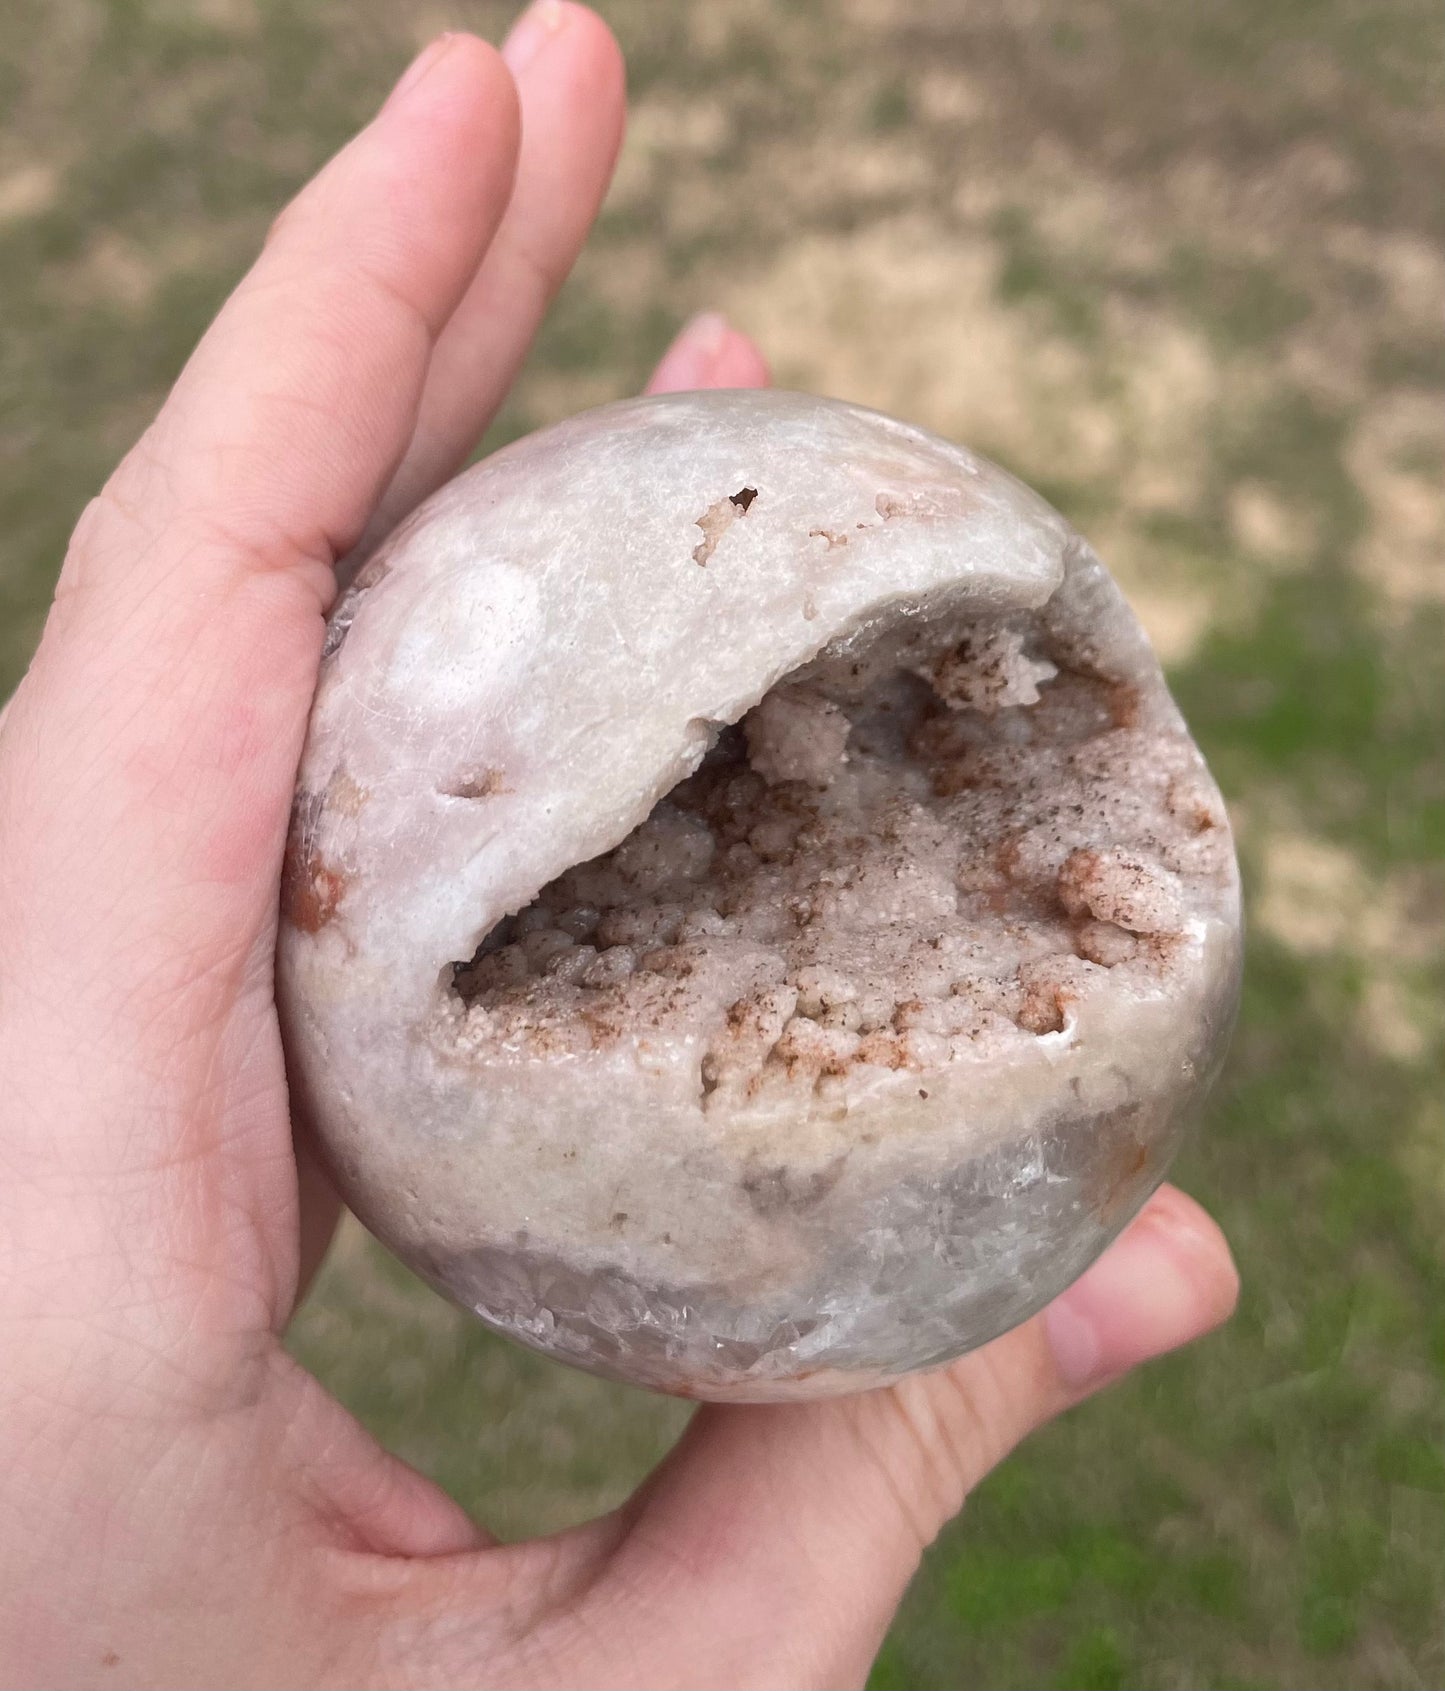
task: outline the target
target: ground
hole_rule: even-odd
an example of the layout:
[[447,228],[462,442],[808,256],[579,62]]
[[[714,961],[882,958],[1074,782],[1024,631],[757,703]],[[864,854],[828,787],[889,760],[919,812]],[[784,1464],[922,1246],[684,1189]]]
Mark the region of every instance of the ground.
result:
[[[1247,873],[1252,939],[1245,1001],[1230,1071],[1178,1175],[1226,1224],[1245,1276],[1241,1313],[1228,1331],[1050,1428],[986,1484],[930,1556],[875,1670],[877,1686],[1421,1687],[1445,1680],[1445,1084],[1445,13],[1435,0],[1221,0],[1188,9],[1166,0],[601,0],[630,54],[635,111],[629,146],[601,228],[496,433],[498,439],[632,388],[690,310],[719,304],[763,341],[783,382],[873,403],[970,442],[1040,486],[1094,539],[1137,603],[1233,807]],[[410,48],[447,23],[500,34],[509,8],[460,0],[11,0],[0,45],[0,691],[25,664],[67,534],[86,498],[141,426],[283,198],[370,109]],[[295,1328],[294,1347],[375,1430],[506,1534],[572,1521],[617,1499],[678,1431],[680,1408],[564,1371],[482,1334],[350,1230]]]

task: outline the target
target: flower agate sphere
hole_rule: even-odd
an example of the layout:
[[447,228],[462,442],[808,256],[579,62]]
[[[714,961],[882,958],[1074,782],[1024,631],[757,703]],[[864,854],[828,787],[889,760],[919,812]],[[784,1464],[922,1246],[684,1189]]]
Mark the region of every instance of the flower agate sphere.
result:
[[1240,900],[1224,806],[1129,608],[1088,546],[1042,501],[998,468],[928,433],[856,407],[797,394],[721,391],[609,405],[515,443],[446,485],[386,542],[334,609],[299,782],[284,887],[279,990],[296,1102],[349,1205],[408,1264],[499,1331],[597,1373],[703,1399],[780,1400],[858,1389],[952,1358],[1029,1316],[1084,1269],[1156,1187],[1219,1063],[1238,994]]

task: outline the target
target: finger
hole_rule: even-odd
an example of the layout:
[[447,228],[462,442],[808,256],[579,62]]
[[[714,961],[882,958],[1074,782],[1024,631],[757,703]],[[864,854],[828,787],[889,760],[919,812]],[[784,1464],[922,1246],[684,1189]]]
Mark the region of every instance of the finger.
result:
[[520,18],[501,50],[516,82],[521,109],[522,139],[512,199],[495,240],[439,340],[422,399],[414,437],[358,549],[358,556],[463,463],[511,387],[549,303],[574,264],[606,191],[622,136],[625,114],[625,75],[621,53],[609,29],[595,13],[568,0],[539,0]]
[[1165,1187],[1103,1257],[1044,1314],[949,1367],[873,1393],[811,1405],[704,1409],[670,1459],[634,1500],[632,1525],[598,1591],[599,1624],[637,1629],[639,1603],[691,1615],[694,1660],[705,1659],[717,1683],[860,1684],[923,1550],[981,1477],[1034,1428],[1146,1360],[1203,1334],[1225,1319],[1236,1301],[1237,1281],[1227,1245],[1215,1224],[1183,1193]]
[[770,386],[771,375],[765,358],[749,337],[731,326],[722,314],[707,311],[694,317],[686,324],[662,358],[644,390],[650,394],[711,388],[749,388]]
[[[280,846],[331,586],[330,559],[354,540],[411,435],[432,341],[459,301],[507,204],[518,134],[513,83],[497,53],[474,37],[443,37],[414,64],[376,120],[332,161],[279,219],[261,256],[199,345],[156,421],[87,512],[70,553],[41,650],[7,721],[7,743],[24,715],[35,747],[28,769],[44,790],[12,792],[3,843],[13,882],[25,888],[24,859],[72,891],[67,911],[84,937],[67,951],[49,934],[49,955],[92,955],[117,916],[131,927],[129,955],[142,956],[137,916],[204,951],[209,935],[190,926],[200,884],[222,923],[229,921],[228,888],[254,902],[268,887]],[[105,872],[97,878],[88,842],[106,840]]]

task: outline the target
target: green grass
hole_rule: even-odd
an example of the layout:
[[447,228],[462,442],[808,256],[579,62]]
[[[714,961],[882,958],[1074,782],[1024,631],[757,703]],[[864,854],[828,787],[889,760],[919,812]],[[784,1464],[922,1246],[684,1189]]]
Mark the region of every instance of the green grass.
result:
[[[902,0],[890,12],[819,0],[785,8],[611,0],[644,117],[676,126],[701,103],[727,114],[717,148],[668,152],[611,209],[490,439],[504,440],[600,394],[635,388],[676,324],[814,236],[844,265],[850,235],[898,217],[952,251],[993,256],[997,309],[1027,328],[1023,377],[1080,358],[1088,393],[1148,455],[1129,387],[1160,328],[1208,360],[1210,383],[1191,440],[1198,472],[1153,489],[1042,450],[1006,392],[985,419],[1002,451],[1086,527],[1120,523],[1138,540],[1152,586],[1207,588],[1217,613],[1171,678],[1237,813],[1254,914],[1244,1005],[1228,1075],[1178,1175],[1225,1223],[1245,1278],[1240,1315],[1226,1331],[1046,1430],[986,1482],[929,1557],[876,1667],[875,1686],[1411,1687],[1445,1683],[1445,1249],[1445,609],[1386,597],[1359,569],[1360,547],[1393,519],[1355,449],[1362,423],[1396,396],[1445,405],[1445,338],[1384,260],[1395,249],[1445,265],[1445,12],[1430,0],[1229,0],[1193,9],[1158,0],[1013,8]],[[39,166],[50,186],[0,219],[0,692],[15,681],[32,646],[70,526],[110,465],[143,425],[283,199],[373,106],[413,45],[407,9],[379,0],[15,0],[0,45],[0,188]],[[563,1525],[620,1499],[678,1432],[680,1406],[585,1378],[503,1344],[453,1313],[361,1236],[349,1233],[296,1326],[294,1347],[376,1432],[507,1536]],[[1344,857],[1367,890],[1350,929],[1324,950],[1299,946],[1266,917],[1279,839],[1298,836]],[[1284,562],[1248,549],[1233,529],[1236,490],[1246,483],[1309,518],[1307,542]],[[825,164],[871,146],[927,162],[911,188],[858,184]],[[1413,1040],[1381,1043],[1375,1005],[1384,982],[1418,1018]],[[1416,444],[1395,468],[1444,502],[1439,448]],[[824,342],[767,349],[828,385],[835,352]],[[498,35],[510,7],[460,3],[447,16]],[[1382,942],[1369,924],[1390,909],[1407,913]],[[974,91],[950,107],[948,77]]]
[[1098,333],[1098,307],[1105,280],[1096,256],[1054,253],[1040,238],[1025,208],[1013,204],[1000,212],[994,221],[994,231],[1003,253],[996,286],[1001,301],[1010,306],[1041,305],[1047,310],[1053,327],[1072,340],[1092,340]]

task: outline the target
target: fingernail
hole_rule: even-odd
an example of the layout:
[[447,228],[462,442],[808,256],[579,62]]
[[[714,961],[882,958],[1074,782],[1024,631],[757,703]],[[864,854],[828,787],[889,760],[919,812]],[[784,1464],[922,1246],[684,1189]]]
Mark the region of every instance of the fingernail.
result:
[[709,386],[715,366],[731,332],[727,319],[717,312],[704,312],[691,318],[677,334],[657,368],[648,388],[649,392],[673,392],[693,390]]
[[383,110],[390,108],[409,95],[450,51],[458,38],[456,32],[446,32],[430,43],[413,61],[396,84],[386,101]]
[[679,332],[664,361],[663,372],[669,385],[676,389],[697,388],[708,385],[716,359],[723,348],[729,333],[728,321],[718,312],[703,312],[691,318]]
[[1101,1346],[1098,1331],[1086,1311],[1076,1308],[1071,1289],[1053,1302],[1045,1311],[1045,1325],[1057,1370],[1065,1385],[1075,1389],[1085,1386],[1101,1373]]
[[722,349],[731,327],[723,314],[713,311],[706,311],[696,315],[687,322],[678,337],[679,342],[684,344],[702,360],[711,361]]
[[559,0],[534,0],[513,26],[501,48],[502,57],[514,74],[522,72],[549,41],[557,36],[567,23],[570,8]]
[[1161,1198],[1151,1205],[1104,1255],[1045,1311],[1045,1326],[1061,1381],[1076,1392],[1102,1382],[1198,1338],[1225,1319],[1233,1306],[1237,1283],[1230,1257],[1216,1230],[1181,1205]]

